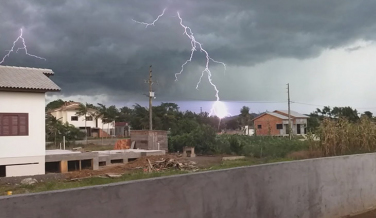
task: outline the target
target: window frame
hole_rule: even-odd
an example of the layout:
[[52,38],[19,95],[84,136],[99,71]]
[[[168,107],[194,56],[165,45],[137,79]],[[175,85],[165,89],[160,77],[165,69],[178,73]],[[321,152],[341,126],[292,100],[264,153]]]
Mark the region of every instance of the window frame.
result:
[[[79,119],[79,117],[77,116],[71,116],[70,119],[72,121],[78,121]],[[75,117],[78,118],[74,120],[71,118]]]
[[[283,129],[283,124],[277,124],[276,125],[276,129],[279,130]],[[281,128],[278,128],[278,125],[280,125]]]
[[86,121],[93,121],[93,117],[91,116],[87,116],[85,117]]
[[[29,136],[29,113],[0,113],[0,137],[5,136]],[[5,125],[3,125],[3,117],[5,116],[16,116],[18,117],[17,124],[17,134],[13,134],[13,131],[11,127],[13,126],[12,122],[13,121],[9,120],[10,124],[7,126],[10,127],[9,132],[9,134],[4,134],[3,129]],[[21,132],[20,129],[22,125],[20,123],[20,117],[25,117],[25,126],[26,128],[23,134],[19,133]]]
[[262,129],[262,125],[260,124],[258,124],[257,127],[258,129]]

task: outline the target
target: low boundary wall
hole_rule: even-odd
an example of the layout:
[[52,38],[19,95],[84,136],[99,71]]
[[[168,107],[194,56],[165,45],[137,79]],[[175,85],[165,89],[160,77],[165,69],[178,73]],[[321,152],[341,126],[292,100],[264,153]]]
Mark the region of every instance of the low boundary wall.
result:
[[107,217],[115,218],[122,217],[142,218],[146,217],[161,218],[171,217],[178,218],[229,218],[243,217],[262,218],[334,218],[367,210],[376,205],[376,154],[355,155],[314,159],[237,168],[233,169],[214,171],[127,182],[91,187],[15,196],[8,196],[0,197],[0,217],[11,217],[68,218],[88,217],[92,218]]

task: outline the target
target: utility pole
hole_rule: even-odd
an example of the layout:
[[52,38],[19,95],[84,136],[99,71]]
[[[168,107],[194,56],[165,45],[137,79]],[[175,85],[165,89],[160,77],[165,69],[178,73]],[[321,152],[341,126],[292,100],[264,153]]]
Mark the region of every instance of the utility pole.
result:
[[289,136],[290,141],[292,138],[292,133],[291,122],[290,107],[290,94],[289,83],[287,84],[288,100],[288,120]]
[[149,75],[149,79],[146,81],[144,82],[149,84],[149,96],[148,94],[149,100],[149,130],[152,130],[152,100],[154,97],[154,92],[152,90],[152,86],[154,82],[153,83],[152,76],[152,65],[150,65]]
[[200,114],[202,114],[202,107],[200,107]]

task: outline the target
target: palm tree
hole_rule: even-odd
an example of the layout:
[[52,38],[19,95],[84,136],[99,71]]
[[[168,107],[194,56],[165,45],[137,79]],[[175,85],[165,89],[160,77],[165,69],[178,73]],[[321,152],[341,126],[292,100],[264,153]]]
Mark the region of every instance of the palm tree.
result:
[[87,119],[86,120],[88,113],[89,115],[89,111],[90,105],[87,103],[83,104],[81,102],[78,108],[78,111],[76,113],[77,116],[84,116],[85,126],[85,130],[86,142],[86,146],[88,143],[88,137],[86,121]]
[[[108,106],[107,113],[107,117],[108,129],[110,129],[109,127],[110,123],[114,122],[117,118],[119,114],[119,112],[117,108],[115,108],[117,107],[113,105],[109,107]],[[110,133],[111,135],[111,130]]]
[[62,124],[61,119],[63,118],[58,118],[58,119],[50,114],[47,114],[46,117],[46,125],[49,132],[54,134],[54,144],[56,148],[57,146],[57,133],[59,128]]
[[98,106],[100,107],[97,108],[98,112],[98,118],[100,117],[102,120],[102,132],[103,130],[103,125],[107,123],[108,110],[106,106],[102,104],[98,103]]

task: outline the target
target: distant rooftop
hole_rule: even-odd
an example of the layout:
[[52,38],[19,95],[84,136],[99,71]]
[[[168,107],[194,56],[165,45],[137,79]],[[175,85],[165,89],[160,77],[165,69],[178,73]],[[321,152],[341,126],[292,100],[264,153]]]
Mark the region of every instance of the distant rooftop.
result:
[[[299,118],[310,118],[307,116],[294,111],[290,110],[290,114],[292,117]],[[274,112],[278,111],[287,115],[288,115],[288,110],[278,110],[274,111]]]
[[288,120],[288,117],[274,112],[268,112],[265,114],[268,114],[279,118],[284,120]]
[[35,91],[45,91],[43,92],[52,91],[61,91],[60,87],[56,85],[53,81],[47,77],[55,73],[50,69],[30,68],[25,67],[3,66],[0,65],[0,90],[12,90]]

